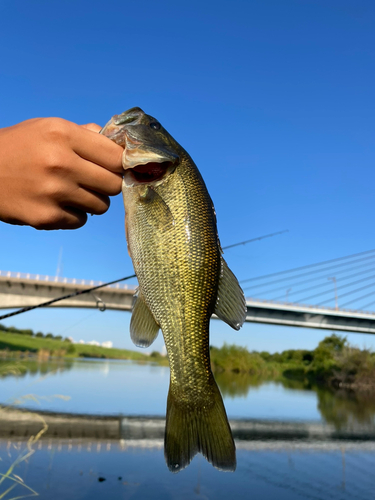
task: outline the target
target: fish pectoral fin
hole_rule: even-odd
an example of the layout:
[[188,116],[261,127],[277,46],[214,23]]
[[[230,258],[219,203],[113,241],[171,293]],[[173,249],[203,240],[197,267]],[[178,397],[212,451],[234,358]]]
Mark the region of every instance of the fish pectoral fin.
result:
[[219,282],[218,293],[214,313],[221,319],[234,329],[239,330],[245,321],[247,309],[244,294],[239,284],[237,279],[229,268],[223,257],[221,257],[221,276]]
[[147,224],[159,231],[163,232],[168,231],[173,228],[174,220],[171,210],[162,198],[152,187],[146,186],[140,194],[140,200],[142,203],[141,211],[143,217]]
[[135,302],[133,306],[132,315],[130,325],[130,332],[131,338],[134,344],[139,347],[149,347],[156,338],[160,327],[155,320],[151,312],[144,299],[144,298],[140,291],[138,295],[135,299]]

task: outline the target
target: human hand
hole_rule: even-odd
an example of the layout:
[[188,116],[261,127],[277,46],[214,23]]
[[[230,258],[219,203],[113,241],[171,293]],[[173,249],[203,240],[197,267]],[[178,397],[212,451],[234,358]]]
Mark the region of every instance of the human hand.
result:
[[37,229],[77,229],[87,222],[87,213],[99,215],[107,211],[110,204],[109,196],[117,195],[121,192],[122,170],[121,159],[123,148],[97,132],[102,128],[96,124],[80,125],[58,118],[38,118],[28,120],[7,128],[0,129],[0,220],[12,224],[29,225]]

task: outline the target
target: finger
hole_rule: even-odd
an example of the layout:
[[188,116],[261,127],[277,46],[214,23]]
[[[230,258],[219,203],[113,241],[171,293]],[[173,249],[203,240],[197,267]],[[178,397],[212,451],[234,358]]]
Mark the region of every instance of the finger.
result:
[[86,212],[70,207],[65,207],[65,215],[62,224],[57,229],[77,229],[85,225],[87,221],[88,217]]
[[121,173],[123,169],[122,166],[122,158],[123,148],[104,136],[86,128],[77,126],[77,131],[71,138],[71,146],[77,155],[104,168],[113,172]]
[[98,124],[92,123],[90,123],[86,124],[80,125],[81,127],[94,132],[101,132],[99,131],[103,128],[98,125]]
[[65,209],[67,207],[75,209],[79,211],[96,215],[101,215],[105,213],[108,209],[110,205],[110,201],[109,197],[83,188],[79,188],[75,193],[74,197],[70,200],[66,200],[65,203],[61,203]]
[[122,180],[122,174],[113,172],[101,167],[94,163],[79,158],[79,162],[75,157],[74,166],[74,179],[77,184],[82,187],[107,196],[113,196],[117,195],[121,192]]
[[42,216],[40,210],[37,215],[32,216],[28,224],[36,229],[41,230],[71,229],[77,229],[83,226],[87,220],[87,214],[85,211],[77,209],[73,207],[50,207],[50,209],[44,209],[42,214]]

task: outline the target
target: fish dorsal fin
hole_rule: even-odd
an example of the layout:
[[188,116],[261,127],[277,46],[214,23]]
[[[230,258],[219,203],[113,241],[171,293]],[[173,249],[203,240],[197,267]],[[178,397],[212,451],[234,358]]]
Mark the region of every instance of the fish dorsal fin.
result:
[[156,338],[160,327],[156,322],[148,306],[147,305],[141,292],[139,292],[135,299],[133,307],[130,325],[130,332],[131,338],[134,344],[139,347],[149,347]]
[[236,330],[240,329],[246,318],[247,309],[244,294],[239,284],[237,279],[229,268],[223,257],[221,257],[221,274],[219,282],[218,293],[214,312],[216,315],[230,326]]

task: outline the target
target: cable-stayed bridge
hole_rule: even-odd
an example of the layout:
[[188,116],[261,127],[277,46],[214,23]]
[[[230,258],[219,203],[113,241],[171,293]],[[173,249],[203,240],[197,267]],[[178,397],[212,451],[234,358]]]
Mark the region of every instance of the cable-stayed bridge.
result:
[[[375,333],[375,255],[375,250],[368,251],[262,276],[241,280],[241,284],[247,297],[247,314],[246,321],[252,322],[362,333]],[[80,292],[103,283],[91,281],[0,271],[0,309],[10,309],[36,305],[75,292]],[[131,311],[135,286],[117,284],[104,287],[84,295],[78,295],[55,303],[50,307],[74,307],[124,310]],[[354,309],[347,309],[350,304]]]

